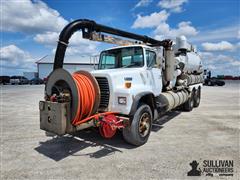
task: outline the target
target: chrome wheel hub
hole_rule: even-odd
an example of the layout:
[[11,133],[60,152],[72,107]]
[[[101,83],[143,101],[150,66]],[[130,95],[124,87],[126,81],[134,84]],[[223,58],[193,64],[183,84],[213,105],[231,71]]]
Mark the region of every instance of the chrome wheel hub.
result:
[[150,115],[147,113],[143,113],[140,119],[139,126],[139,132],[141,136],[141,137],[145,137],[148,133],[150,128]]

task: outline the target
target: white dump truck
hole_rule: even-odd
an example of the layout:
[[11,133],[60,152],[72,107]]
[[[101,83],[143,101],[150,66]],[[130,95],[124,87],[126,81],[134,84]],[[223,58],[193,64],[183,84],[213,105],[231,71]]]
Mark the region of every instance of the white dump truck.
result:
[[[157,119],[166,112],[173,110],[177,108],[184,111],[191,111],[194,107],[198,107],[200,103],[202,82],[203,82],[203,69],[201,60],[194,46],[190,44],[184,36],[177,37],[175,41],[167,40],[159,41],[154,39],[98,24],[90,20],[76,20],[65,27],[60,35],[54,62],[54,68],[48,79],[45,89],[45,101],[40,101],[39,105],[40,111],[40,128],[46,131],[60,135],[71,133],[91,127],[98,127],[101,135],[106,138],[112,138],[118,129],[122,132],[125,140],[129,143],[138,146],[142,145],[147,142],[149,136],[151,131],[153,121]],[[64,57],[68,42],[74,32],[82,30],[82,37],[91,40],[116,44],[120,46],[102,51],[99,60],[98,69],[91,72],[80,70],[72,74],[63,69],[63,65]],[[115,35],[110,37],[108,34]]]

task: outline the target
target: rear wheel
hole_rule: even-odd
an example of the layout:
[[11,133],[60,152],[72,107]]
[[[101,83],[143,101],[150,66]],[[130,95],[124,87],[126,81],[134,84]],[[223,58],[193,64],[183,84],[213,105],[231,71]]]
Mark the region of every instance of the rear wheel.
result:
[[199,89],[195,91],[194,100],[194,104],[193,105],[194,107],[198,107],[200,103],[201,95],[201,88],[197,88]]
[[187,112],[192,111],[194,104],[194,99],[195,93],[194,89],[191,93],[191,95],[188,99],[183,105],[183,110],[185,111],[189,111]]
[[146,104],[142,104],[137,110],[133,117],[131,125],[123,129],[123,137],[125,141],[133,145],[140,146],[146,143],[149,137],[151,131],[152,125],[152,118],[153,120],[151,108],[147,105]]

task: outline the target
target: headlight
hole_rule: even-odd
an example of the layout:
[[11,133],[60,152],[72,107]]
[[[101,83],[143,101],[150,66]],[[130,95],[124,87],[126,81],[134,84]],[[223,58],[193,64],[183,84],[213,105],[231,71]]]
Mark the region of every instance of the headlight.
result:
[[127,98],[125,97],[118,97],[118,104],[121,104],[126,105],[127,103]]

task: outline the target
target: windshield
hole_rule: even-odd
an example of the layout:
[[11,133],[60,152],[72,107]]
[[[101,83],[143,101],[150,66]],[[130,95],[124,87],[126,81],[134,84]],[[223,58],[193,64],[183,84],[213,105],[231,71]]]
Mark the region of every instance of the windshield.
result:
[[114,49],[110,50],[101,52],[99,64],[99,69],[106,69],[119,68],[123,68],[142,67],[144,64],[143,55],[143,51],[142,47],[128,47],[124,48]]

